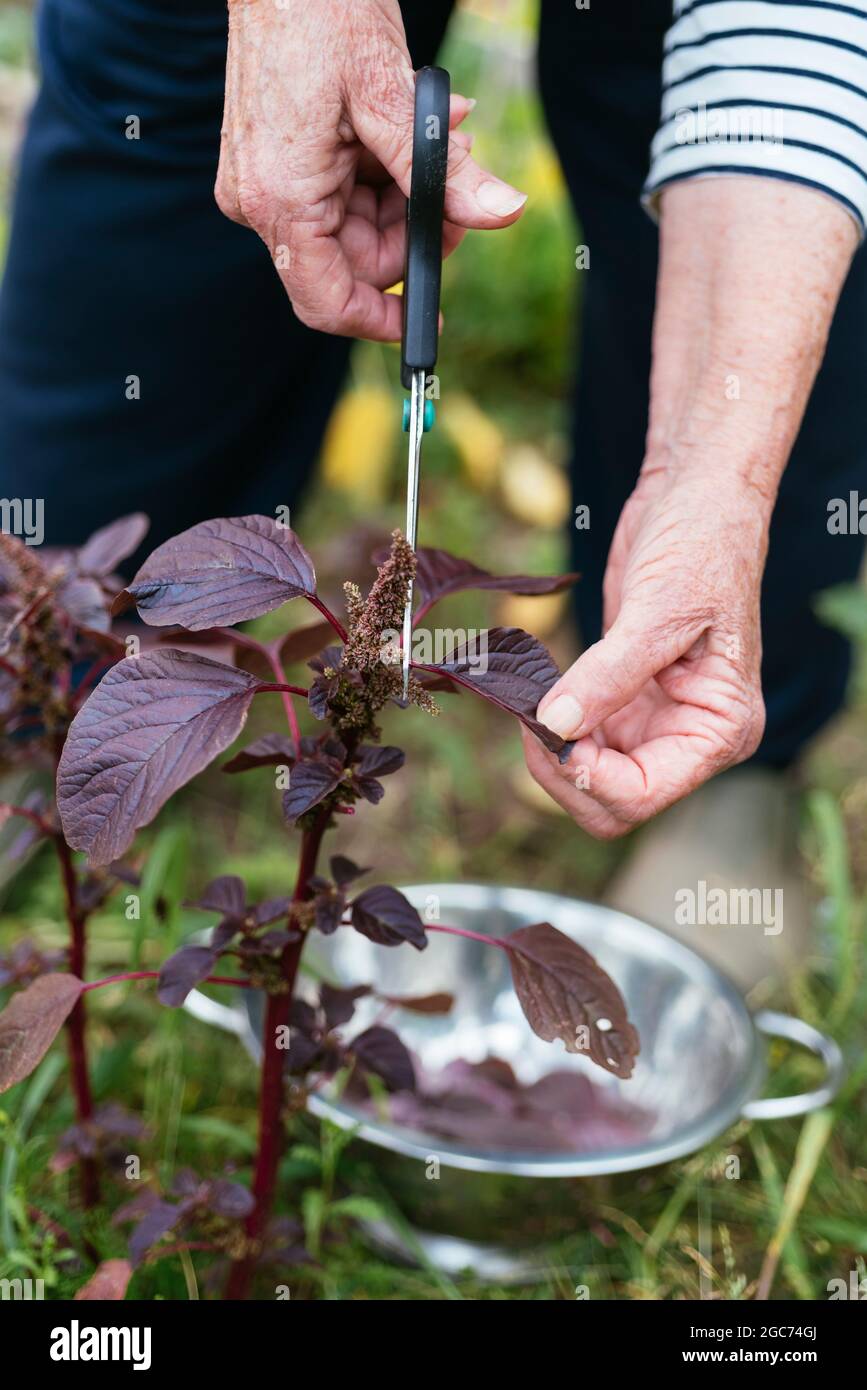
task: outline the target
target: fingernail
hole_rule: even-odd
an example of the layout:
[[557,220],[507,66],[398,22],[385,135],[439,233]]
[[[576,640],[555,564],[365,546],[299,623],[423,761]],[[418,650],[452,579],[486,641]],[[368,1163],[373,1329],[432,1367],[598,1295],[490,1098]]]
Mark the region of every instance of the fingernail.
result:
[[543,724],[564,739],[575,736],[583,723],[584,713],[578,701],[570,694],[563,694],[556,697],[539,717]]
[[527,195],[520,193],[507,184],[488,180],[479,187],[477,194],[478,201],[484,210],[496,216],[504,217],[512,214],[524,205],[527,200]]
[[477,104],[477,99],[473,98],[468,98],[470,99],[465,99],[467,104],[467,113],[471,112],[475,108]]

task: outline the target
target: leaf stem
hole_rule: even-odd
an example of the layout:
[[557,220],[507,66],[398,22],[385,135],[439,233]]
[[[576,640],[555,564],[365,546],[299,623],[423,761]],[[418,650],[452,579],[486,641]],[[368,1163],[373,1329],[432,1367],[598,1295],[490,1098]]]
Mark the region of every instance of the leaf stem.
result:
[[438,924],[425,923],[425,929],[429,931],[441,932],[446,934],[458,936],[487,945],[495,945],[506,951],[510,949],[508,942],[504,939],[475,932],[471,930]]
[[[70,933],[69,966],[70,972],[79,979],[83,979],[86,963],[86,915],[78,904],[77,879],[71,850],[61,834],[54,834],[52,838],[58,856],[64,893],[66,913]],[[79,997],[68,1018],[66,1026],[69,1045],[70,1071],[78,1124],[85,1124],[92,1118],[94,1108],[87,1061],[85,1000]],[[90,1209],[99,1202],[99,1178],[96,1160],[91,1157],[83,1157],[80,1164],[81,1196],[85,1209]]]
[[263,693],[277,693],[284,692],[308,698],[308,689],[282,681],[273,683],[269,682],[259,684],[256,689],[256,694]]
[[[296,756],[300,753],[301,739],[300,729],[292,697],[288,690],[284,689],[281,693],[288,724],[293,742]],[[287,682],[286,673],[276,652],[270,647],[265,649],[266,656],[277,682],[285,686]]]
[[17,805],[7,804],[6,808],[11,815],[18,816],[27,819],[39,829],[43,835],[48,836],[54,834],[52,827],[36,812],[26,807]]
[[344,643],[348,640],[348,635],[345,629],[339,620],[328,608],[317,594],[307,596],[309,601],[323,616],[329,623]]
[[[82,993],[114,984],[145,979],[158,979],[160,971],[139,971],[122,973],[87,983],[83,986]],[[236,977],[208,976],[202,983],[232,986],[246,988],[254,988],[250,980]]]

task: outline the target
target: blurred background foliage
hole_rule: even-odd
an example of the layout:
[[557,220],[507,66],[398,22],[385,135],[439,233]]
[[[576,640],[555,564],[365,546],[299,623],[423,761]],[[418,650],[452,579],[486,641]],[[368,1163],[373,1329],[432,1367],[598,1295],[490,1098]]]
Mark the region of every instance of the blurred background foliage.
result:
[[[293,1298],[572,1298],[578,1282],[599,1298],[749,1297],[773,1236],[783,1232],[776,1296],[822,1299],[827,1279],[863,1268],[867,1234],[863,941],[867,862],[867,681],[867,600],[857,587],[818,599],[826,616],[857,638],[860,662],[851,707],[818,744],[803,773],[810,793],[804,833],[805,865],[820,922],[817,960],[778,1001],[821,1027],[832,1017],[853,1069],[830,1126],[814,1121],[738,1127],[700,1155],[653,1172],[573,1185],[574,1217],[551,1256],[550,1278],[535,1286],[507,1289],[392,1268],[363,1245],[350,1222],[382,1200],[375,1183],[375,1152],[361,1165],[343,1155],[337,1135],[300,1123],[281,1170],[287,1210],[303,1210],[316,1245],[323,1225],[337,1238],[323,1247],[321,1265],[293,1288]],[[500,571],[549,572],[568,567],[567,399],[580,280],[573,263],[577,234],[533,84],[535,0],[464,0],[442,55],[456,89],[479,99],[468,122],[480,160],[530,195],[525,217],[507,234],[471,233],[445,267],[438,423],[425,442],[421,539]],[[527,778],[513,724],[463,695],[443,697],[437,721],[416,712],[388,715],[385,737],[408,748],[408,767],[389,782],[385,801],[340,825],[340,849],[392,881],[475,880],[510,882],[596,897],[624,849],[583,836]],[[253,1147],[254,1070],[236,1043],[178,1012],[156,1008],[150,989],[123,985],[92,996],[91,1025],[96,1094],[142,1110],[149,1127],[144,1176],[167,1182],[182,1163],[214,1176],[229,1163],[244,1177]],[[90,972],[154,967],[203,919],[181,905],[215,873],[241,873],[253,899],[286,891],[296,856],[267,773],[227,779],[214,769],[180,795],[138,843],[144,874],[141,921],[128,923],[119,897],[93,921]],[[295,526],[315,556],[326,595],[337,598],[344,578],[370,578],[369,554],[403,518],[405,454],[396,348],[360,343],[326,439],[318,478]],[[0,1120],[0,1275],[45,1276],[50,1292],[68,1294],[85,1276],[56,1231],[82,1236],[72,1174],[46,1176],[52,1138],[73,1119],[62,1054],[57,1048],[36,1075],[4,1097]],[[0,2],[0,249],[4,243],[15,148],[33,89],[30,6]],[[535,600],[470,593],[442,607],[443,625],[474,627],[501,621],[527,627],[547,642],[562,668],[578,653],[567,596]],[[58,889],[49,857],[39,854],[0,890],[0,947],[30,932],[46,945],[64,942]],[[188,1256],[148,1265],[135,1276],[134,1297],[197,1297],[197,1273]],[[775,1050],[781,1089],[810,1082],[810,1062]],[[123,1253],[120,1233],[100,1219],[88,1233],[105,1255]],[[257,625],[269,635],[309,620],[291,604]],[[278,701],[259,703],[248,733],[280,725]],[[724,1158],[741,1159],[741,1181],[719,1181]],[[797,1156],[800,1181],[788,1183]],[[504,1229],[521,1214],[503,1212]]]

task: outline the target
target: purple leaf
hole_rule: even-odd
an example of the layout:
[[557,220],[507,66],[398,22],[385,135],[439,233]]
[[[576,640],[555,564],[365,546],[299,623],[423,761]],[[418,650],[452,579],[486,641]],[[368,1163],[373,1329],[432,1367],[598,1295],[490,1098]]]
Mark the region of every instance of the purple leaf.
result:
[[217,961],[219,953],[211,947],[201,945],[183,946],[163,963],[159,973],[157,995],[159,1002],[169,1007],[181,1006],[194,986],[207,978]]
[[329,645],[322,650],[320,654],[308,662],[308,666],[319,674],[329,670],[335,671],[341,668],[343,655],[343,647],[336,645]]
[[382,783],[371,777],[360,778],[354,777],[352,781],[353,789],[368,802],[375,805],[379,803],[384,795],[385,789]]
[[454,1004],[454,996],[446,991],[423,996],[405,997],[380,994],[377,997],[387,1004],[413,1012],[426,1015],[444,1015],[450,1012]]
[[275,733],[271,733],[259,738],[241,750],[221,768],[224,773],[235,774],[254,768],[265,766],[291,765],[295,757],[294,744],[288,736]]
[[279,648],[279,656],[282,664],[287,665],[308,660],[323,651],[333,637],[334,630],[329,622],[324,621],[314,623],[288,633],[283,639]]
[[146,623],[156,626],[179,624],[195,631],[216,626],[230,625],[265,614],[293,597],[314,595],[316,582],[312,560],[294,533],[268,516],[215,519],[200,523],[168,541],[155,550],[114,605],[115,613],[132,599]]
[[344,888],[358,878],[369,872],[369,868],[361,868],[345,856],[337,855],[331,857],[329,862],[332,875],[338,887]]
[[290,1025],[307,1034],[315,1033],[317,1026],[317,1011],[308,1001],[300,999],[292,999],[290,1006],[288,1020]]
[[[559,592],[573,584],[580,577],[574,573],[552,576],[533,577],[524,575],[496,576],[467,560],[440,549],[419,546],[416,556],[415,588],[421,603],[426,609],[447,595],[469,589],[497,590],[522,595],[540,595]],[[387,556],[384,550],[374,558],[378,564]]]
[[389,885],[375,885],[361,893],[351,904],[352,926],[363,935],[377,944],[395,946],[408,942],[420,950],[427,946],[427,938],[422,921],[417,911],[402,893]]
[[108,575],[125,559],[137,549],[149,528],[149,520],[146,514],[138,512],[123,517],[93,533],[77,553],[77,566],[80,572],[97,576]]
[[243,918],[246,912],[246,889],[243,879],[234,875],[226,875],[217,878],[208,883],[199,898],[191,905],[238,919]]
[[108,602],[102,589],[95,579],[74,575],[62,583],[57,592],[56,601],[77,627],[85,628],[97,633],[108,633],[111,623],[108,608]]
[[80,996],[83,986],[82,981],[70,974],[48,974],[40,977],[14,997],[0,1016],[0,1094],[30,1074],[42,1060]]
[[389,1091],[411,1091],[415,1089],[415,1074],[411,1056],[399,1037],[391,1030],[377,1025],[368,1029],[353,1040],[350,1049],[361,1071],[375,1074],[383,1081]]
[[279,898],[267,900],[256,906],[253,910],[254,920],[257,926],[267,925],[286,916],[292,903],[292,897],[284,896]]
[[467,651],[466,647],[458,647],[443,664],[423,668],[449,676],[520,719],[551,751],[559,754],[570,745],[534,717],[539,702],[560,677],[560,673],[546,649],[534,638],[519,628],[493,628],[488,630],[486,654],[479,650]]
[[240,1219],[248,1216],[255,1206],[255,1200],[251,1192],[243,1185],[224,1179],[219,1179],[210,1184],[210,1208],[225,1219]]
[[292,1029],[290,1033],[290,1043],[287,1052],[287,1068],[292,1073],[300,1073],[306,1071],[320,1054],[321,1050],[321,1043],[299,1029]]
[[392,746],[363,745],[360,749],[358,758],[352,770],[360,777],[381,777],[398,771],[405,763],[405,754],[402,749]]
[[640,1045],[637,1032],[628,1019],[625,1003],[616,985],[586,950],[547,922],[516,929],[505,939],[515,988],[520,1004],[534,1032],[545,1041],[562,1040],[567,1052],[588,1054],[597,1064],[622,1079],[629,1079]]
[[283,793],[282,799],[284,816],[289,823],[294,823],[302,815],[320,802],[338,786],[343,776],[343,769],[340,763],[330,758],[302,759],[295,763],[291,772],[289,789]]
[[72,848],[88,851],[91,864],[106,864],[122,855],[132,842],[136,830],[152,821],[169,797],[229,746],[242,730],[258,682],[246,673],[191,653],[165,650],[125,659],[110,670],[76,716],[70,728],[58,769],[57,795],[65,837]]
[[342,893],[327,889],[314,894],[315,927],[326,936],[334,933],[340,925],[345,907],[345,899]]
[[303,939],[303,934],[296,929],[282,928],[275,928],[264,933],[258,938],[249,938],[247,943],[254,946],[258,943],[261,953],[276,956],[282,953],[286,946]]
[[313,717],[319,720],[323,720],[328,716],[330,699],[335,692],[338,684],[338,678],[334,676],[319,675],[311,684],[308,690],[308,708]]
[[368,985],[340,988],[325,983],[320,986],[320,1005],[324,1012],[328,1029],[342,1026],[350,1021],[353,1015],[356,1000],[370,994],[371,989]]
[[129,1252],[133,1265],[138,1265],[147,1251],[173,1229],[178,1222],[186,1213],[184,1204],[174,1205],[157,1198],[149,1207],[139,1222],[129,1241]]

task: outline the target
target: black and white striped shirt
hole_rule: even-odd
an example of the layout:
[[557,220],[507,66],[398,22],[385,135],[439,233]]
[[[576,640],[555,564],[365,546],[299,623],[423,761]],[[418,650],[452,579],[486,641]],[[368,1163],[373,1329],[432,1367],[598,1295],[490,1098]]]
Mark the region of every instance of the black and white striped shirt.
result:
[[837,199],[855,219],[862,235],[867,224],[867,0],[675,0],[673,22],[665,40],[661,124],[651,148],[651,165],[643,196],[652,209],[654,196],[663,185],[683,178],[728,174],[760,174],[809,185]]

